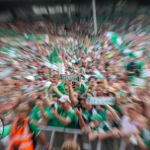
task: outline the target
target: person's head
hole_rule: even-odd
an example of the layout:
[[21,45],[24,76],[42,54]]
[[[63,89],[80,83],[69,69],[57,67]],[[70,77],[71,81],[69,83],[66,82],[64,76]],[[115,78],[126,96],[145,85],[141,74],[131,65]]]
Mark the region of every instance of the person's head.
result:
[[58,84],[59,80],[60,82],[60,78],[59,74],[54,74],[51,79],[51,82],[57,84]]
[[44,94],[43,90],[39,90],[37,93],[37,96],[38,100],[43,100],[44,98]]
[[92,72],[93,71],[97,68],[96,67],[94,64],[91,68]]
[[93,106],[87,103],[87,102],[89,95],[88,93],[85,93],[81,95],[80,99],[82,107],[86,110],[91,109],[89,108]]
[[29,108],[28,104],[20,104],[17,108],[18,119],[22,121],[29,115]]
[[135,104],[134,103],[130,103],[129,105],[128,103],[127,109],[128,115],[131,119],[135,119],[135,118],[137,114],[137,109]]
[[140,102],[138,103],[137,104],[137,112],[142,115],[143,115],[144,111],[144,102]]
[[101,86],[98,85],[96,88],[96,96],[102,96],[103,94],[101,87]]
[[89,85],[94,85],[95,83],[97,78],[94,76],[92,76],[88,79]]
[[79,144],[72,140],[68,140],[64,142],[61,148],[61,150],[80,150],[80,148]]
[[71,102],[68,95],[63,95],[59,100],[59,102],[61,106],[64,111],[68,111],[70,109],[71,103]]
[[142,87],[137,87],[136,90],[136,94],[139,96],[141,96],[145,94],[145,91],[146,89]]
[[29,100],[27,104],[28,104],[30,112],[31,112],[31,111],[35,105],[35,101],[33,100]]
[[101,116],[99,114],[95,114],[95,115],[91,117],[91,120],[95,127],[98,127],[103,120]]

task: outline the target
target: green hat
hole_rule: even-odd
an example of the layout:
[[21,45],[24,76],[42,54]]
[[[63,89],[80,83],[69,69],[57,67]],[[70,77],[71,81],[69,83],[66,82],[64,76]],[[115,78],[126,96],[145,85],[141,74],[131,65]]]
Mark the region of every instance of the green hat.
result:
[[98,121],[102,122],[103,120],[101,116],[102,115],[97,114],[91,117],[92,122],[93,121]]

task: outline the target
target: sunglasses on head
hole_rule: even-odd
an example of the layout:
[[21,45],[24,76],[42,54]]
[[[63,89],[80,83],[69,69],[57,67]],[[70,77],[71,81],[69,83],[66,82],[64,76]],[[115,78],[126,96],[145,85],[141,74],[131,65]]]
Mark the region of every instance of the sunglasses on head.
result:
[[97,84],[102,84],[102,82],[97,82]]

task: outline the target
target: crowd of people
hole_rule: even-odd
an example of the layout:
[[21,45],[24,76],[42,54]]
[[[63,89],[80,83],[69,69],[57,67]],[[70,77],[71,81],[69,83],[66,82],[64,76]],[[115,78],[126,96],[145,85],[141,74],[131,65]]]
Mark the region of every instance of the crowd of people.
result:
[[[139,16],[131,21],[118,18],[111,23],[107,19],[103,24],[98,27],[98,35],[94,36],[92,24],[85,24],[82,22],[66,25],[65,23],[56,24],[41,22],[30,24],[19,22],[12,24],[5,24],[1,25],[2,30],[5,35],[1,34],[0,43],[0,109],[0,114],[6,127],[3,134],[2,139],[5,139],[8,135],[12,136],[15,126],[10,125],[18,118],[25,118],[27,114],[30,122],[31,130],[35,135],[39,135],[39,127],[42,126],[79,129],[88,136],[91,141],[97,138],[101,141],[108,139],[116,139],[123,138],[128,146],[132,145],[137,146],[143,150],[150,148],[150,110],[150,54],[150,33],[145,31],[148,21],[143,16]],[[81,79],[76,82],[60,80],[60,74],[73,75],[78,75]],[[102,97],[105,97],[105,104],[90,104],[88,100],[92,97],[99,98],[100,102]],[[107,104],[107,98],[113,97],[115,101],[113,105]],[[59,58],[64,70],[58,66],[55,60]],[[44,141],[45,137],[41,133],[40,140]],[[119,45],[118,39],[122,41]],[[45,146],[48,142],[43,142]],[[12,31],[7,33],[8,29]],[[10,33],[14,35],[9,36]]]

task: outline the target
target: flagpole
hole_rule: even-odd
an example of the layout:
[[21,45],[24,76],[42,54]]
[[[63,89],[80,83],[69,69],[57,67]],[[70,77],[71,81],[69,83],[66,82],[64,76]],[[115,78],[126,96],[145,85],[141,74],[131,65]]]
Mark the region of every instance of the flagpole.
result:
[[96,7],[95,0],[92,0],[92,4],[93,12],[93,16],[94,30],[96,36],[97,33],[97,24],[96,11]]

